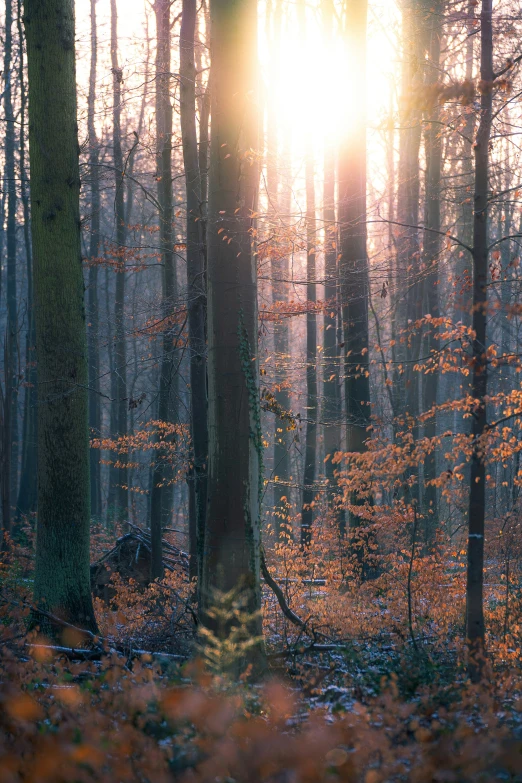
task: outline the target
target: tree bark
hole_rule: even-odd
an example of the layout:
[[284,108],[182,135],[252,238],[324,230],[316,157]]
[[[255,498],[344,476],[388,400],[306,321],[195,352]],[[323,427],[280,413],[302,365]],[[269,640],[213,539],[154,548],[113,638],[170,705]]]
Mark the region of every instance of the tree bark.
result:
[[[258,144],[257,89],[257,0],[211,0],[211,137],[207,242],[208,262],[208,302],[209,464],[208,505],[202,563],[200,610],[204,624],[219,632],[209,613],[215,599],[215,590],[236,590],[243,597],[251,620],[249,624],[251,638],[261,637],[260,590],[260,505],[262,444],[258,392],[256,269],[252,232],[258,192],[258,171],[255,154]],[[247,656],[254,666],[263,666],[264,656],[262,644],[250,648]]]
[[191,559],[190,568],[192,577],[198,575],[198,544],[203,541],[206,510],[207,482],[208,436],[206,374],[206,327],[205,253],[203,229],[204,222],[196,127],[196,75],[194,46],[197,15],[196,0],[183,0],[180,39],[180,115],[185,175],[187,210],[187,251],[188,315],[190,358],[190,381],[191,429],[193,456],[193,470],[190,479],[194,485],[194,497],[190,509],[192,513],[190,521],[192,546],[190,553]]
[[17,21],[19,42],[20,117],[20,144],[19,148],[20,186],[23,215],[23,229],[26,260],[28,321],[26,334],[24,382],[25,386],[23,420],[21,467],[16,516],[16,523],[19,524],[23,516],[36,512],[37,502],[37,375],[35,348],[36,339],[33,300],[33,264],[30,234],[30,210],[26,166],[26,138],[27,97],[25,83],[24,48],[21,0],[18,0],[17,11]]
[[[115,306],[115,326],[114,359],[116,379],[115,384],[114,422],[116,430],[110,434],[114,438],[124,438],[127,434],[127,367],[125,329],[125,245],[126,237],[123,158],[121,140],[121,86],[123,82],[123,76],[118,64],[117,0],[111,0],[111,62],[113,78],[113,156],[115,180],[115,201],[116,245],[119,256],[118,261],[120,267],[116,273]],[[116,485],[114,517],[122,521],[128,517],[128,477],[127,454],[123,451],[115,456],[117,464],[112,466],[110,481]]]
[[483,666],[485,628],[483,602],[484,539],[485,525],[485,488],[486,478],[482,438],[486,427],[487,362],[486,349],[487,287],[488,275],[488,202],[489,180],[489,148],[492,123],[493,57],[492,0],[482,0],[481,15],[481,64],[480,75],[483,86],[481,97],[480,120],[474,148],[475,174],[473,238],[473,295],[472,324],[475,335],[472,348],[472,382],[473,412],[472,425],[473,449],[471,464],[469,498],[466,625],[470,656],[469,673],[474,682],[480,678]]
[[[426,172],[425,179],[425,227],[423,246],[423,256],[425,273],[426,311],[434,318],[439,318],[439,289],[440,283],[439,268],[440,238],[441,222],[440,194],[442,165],[442,149],[440,136],[439,113],[438,104],[434,104],[428,115],[425,139]],[[430,546],[436,533],[438,522],[438,505],[437,488],[429,483],[436,478],[436,453],[434,449],[426,458],[424,470],[425,491],[424,496],[424,527],[425,543]],[[429,38],[428,49],[427,77],[426,82],[428,87],[437,83],[439,75],[441,44],[443,3],[439,0],[433,4],[430,13],[428,34]],[[423,381],[423,402],[425,411],[430,411],[436,406],[439,375],[438,366],[436,371],[424,376]],[[428,355],[434,356],[438,348],[437,330],[427,324],[428,333],[425,342]],[[435,414],[425,423],[424,436],[433,439],[437,432],[437,419]]]
[[5,0],[5,31],[4,54],[4,87],[5,139],[4,150],[5,156],[4,179],[7,192],[7,224],[6,228],[7,262],[7,288],[6,286],[8,343],[9,348],[8,352],[10,387],[5,393],[10,395],[10,425],[9,434],[11,446],[10,471],[10,498],[17,498],[18,484],[18,455],[19,451],[18,436],[18,325],[17,302],[17,265],[16,261],[17,247],[17,230],[16,221],[17,201],[15,159],[15,116],[13,102],[13,80],[14,70],[12,66],[13,44],[12,34],[13,18],[13,0]]
[[[308,546],[311,542],[313,518],[314,487],[316,475],[317,429],[318,407],[317,370],[317,314],[310,309],[306,316],[306,381],[307,393],[306,418],[305,460],[303,478],[303,504],[301,518],[301,546]],[[306,153],[306,234],[307,256],[307,301],[309,305],[316,305],[316,225],[313,147],[308,142]]]
[[[340,245],[339,273],[341,281],[342,311],[344,338],[345,393],[347,425],[347,452],[364,452],[371,415],[370,403],[368,317],[369,278],[367,251],[366,201],[366,60],[367,0],[354,0],[346,5],[347,44],[350,50],[350,71],[349,76],[353,98],[353,105],[357,107],[351,131],[347,130],[342,140],[339,158],[339,203]],[[357,517],[351,514],[351,525],[356,524]],[[357,504],[358,499],[355,493],[352,498],[352,503]]]
[[[338,289],[339,281],[337,261],[338,247],[338,233],[335,220],[335,157],[332,139],[327,139],[324,160],[323,202],[325,283],[324,295],[327,305],[324,317],[323,354],[324,358],[323,381],[323,399],[324,443],[326,463],[325,471],[328,482],[328,499],[331,506],[337,493],[336,487],[335,468],[332,460],[336,452],[340,451],[341,442],[340,358],[338,348],[337,333]],[[326,44],[330,43],[333,11],[333,0],[322,0],[323,22]]]
[[[177,287],[174,251],[172,175],[172,106],[170,101],[171,35],[171,0],[156,0],[154,7],[156,18],[157,40],[156,67],[156,141],[157,151],[159,219],[162,265],[162,317],[167,320],[177,295]],[[169,450],[172,445],[171,436],[159,434],[166,448],[156,452],[152,481],[150,526],[151,530],[151,574],[154,579],[163,575],[162,551],[162,528],[167,525],[172,513],[172,500],[173,494],[172,475],[169,469]],[[177,421],[177,390],[174,354],[176,340],[175,325],[168,325],[168,320],[163,336],[158,405],[158,418],[160,422],[171,423]]]
[[[274,526],[277,539],[281,536],[288,521],[290,465],[290,438],[285,420],[276,414],[274,424],[273,497]],[[277,111],[273,101],[267,101],[267,175],[268,219],[273,225],[273,232],[284,229],[285,223],[281,221],[279,196]],[[274,322],[274,353],[275,365],[276,401],[281,410],[290,411],[290,398],[287,382],[286,366],[289,356],[288,323],[284,319]],[[288,278],[286,257],[281,259],[279,249],[276,245],[271,256],[270,263],[272,305],[277,306],[288,299],[287,285],[284,281]],[[282,0],[277,0],[272,13],[267,12],[267,24],[273,23],[272,43],[274,53],[271,59],[270,83],[275,84],[278,77],[279,59],[282,19]]]
[[89,486],[88,381],[87,353],[80,240],[78,133],[76,110],[74,3],[70,0],[26,0],[24,17],[28,57],[30,169],[36,336],[38,364],[38,512],[34,592],[36,604],[71,623],[96,631],[90,588],[89,550],[90,494]]
[[[99,328],[98,283],[99,269],[97,261],[100,245],[100,191],[98,139],[96,135],[95,118],[97,47],[96,0],[90,0],[91,50],[88,101],[88,121],[89,165],[91,204],[91,218],[89,252],[90,262],[88,277],[88,349],[89,371],[89,425],[91,437],[101,438],[100,371],[99,348],[98,342]],[[94,519],[99,520],[102,513],[100,453],[98,449],[90,448],[90,484],[91,514]]]

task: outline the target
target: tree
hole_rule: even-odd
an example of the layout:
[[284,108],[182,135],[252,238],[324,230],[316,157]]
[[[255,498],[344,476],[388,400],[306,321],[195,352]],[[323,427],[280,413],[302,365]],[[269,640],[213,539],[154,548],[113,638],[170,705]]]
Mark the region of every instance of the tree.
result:
[[25,384],[21,465],[16,522],[20,522],[22,516],[36,511],[37,499],[37,378],[35,348],[36,339],[33,300],[33,264],[30,234],[31,231],[29,197],[26,166],[26,136],[27,96],[25,80],[25,61],[21,1],[18,0],[17,13],[17,22],[19,41],[19,75],[21,99],[20,104],[20,147],[19,152],[20,186],[23,215],[23,232],[26,258],[27,292],[27,326],[25,346],[25,371],[24,378]]
[[[337,263],[337,227],[335,221],[335,154],[332,138],[326,140],[324,163],[323,207],[324,234],[325,292],[326,308],[324,318],[323,353],[324,358],[323,377],[323,397],[324,443],[326,463],[325,471],[328,482],[328,502],[332,503],[335,496],[335,469],[333,458],[336,452],[340,451],[341,437],[341,426],[340,369],[337,334],[338,285],[339,281]],[[332,36],[333,0],[322,0],[322,10],[325,41],[330,44]]]
[[36,340],[38,364],[38,511],[34,592],[36,604],[73,623],[96,631],[90,588],[89,553],[90,491],[89,482],[88,387],[87,353],[80,244],[78,137],[76,107],[74,10],[72,0],[26,0],[24,18],[27,46],[29,97],[29,131]]
[[[243,597],[251,617],[251,637],[261,636],[259,562],[260,537],[259,524],[262,446],[258,395],[256,261],[252,245],[258,186],[257,151],[258,138],[257,95],[257,0],[211,0],[211,136],[207,241],[208,266],[208,358],[209,420],[209,472],[207,517],[203,544],[200,609],[204,625],[214,626],[210,612],[216,589],[223,591],[237,590]],[[250,648],[250,658],[258,662],[262,658],[260,645]]]
[[[121,87],[123,80],[122,70],[118,63],[117,0],[111,0],[111,60],[113,80],[113,153],[115,190],[114,209],[116,229],[116,243],[119,267],[116,272],[115,309],[114,369],[113,400],[111,436],[122,438],[127,435],[127,366],[125,328],[125,245],[126,233],[124,191],[124,175],[121,136]],[[112,466],[111,479],[115,492],[113,496],[114,509],[108,509],[119,519],[125,519],[128,514],[128,470],[125,453],[123,449],[116,465]]]
[[368,314],[369,280],[367,249],[366,200],[366,39],[367,17],[367,0],[355,0],[346,4],[346,32],[350,55],[347,77],[349,81],[353,105],[357,107],[351,130],[347,126],[342,138],[339,156],[339,200],[338,213],[340,228],[340,248],[339,271],[341,287],[344,346],[345,389],[347,427],[347,452],[364,452],[371,412],[370,407]]
[[483,596],[486,468],[484,459],[482,439],[486,430],[487,361],[486,326],[488,298],[487,294],[488,274],[488,207],[489,185],[489,150],[493,113],[493,84],[495,76],[493,66],[492,0],[482,0],[480,24],[481,58],[480,75],[482,86],[480,104],[480,120],[474,147],[475,177],[474,198],[473,245],[472,251],[473,278],[472,326],[474,333],[472,348],[472,427],[473,449],[471,461],[468,527],[468,548],[466,602],[466,632],[470,649],[470,674],[473,680],[479,680],[482,670],[485,632]]
[[[174,364],[175,326],[169,324],[169,316],[177,295],[177,284],[174,251],[172,175],[172,107],[170,99],[171,37],[171,0],[156,0],[154,7],[156,18],[157,40],[156,65],[156,133],[160,240],[162,263],[162,317],[165,321],[160,372],[158,408],[158,421],[168,423],[176,421],[177,417],[176,405],[177,399],[175,380],[177,371]],[[161,548],[162,528],[167,524],[172,512],[172,478],[169,474],[165,455],[158,451],[152,477],[150,522],[152,549],[151,574],[153,578],[161,576],[163,571]],[[170,439],[160,433],[159,437],[166,441]]]
[[201,177],[196,128],[196,74],[194,46],[197,16],[195,0],[183,0],[180,36],[180,111],[187,206],[187,246],[188,316],[190,359],[191,431],[193,454],[193,469],[192,480],[194,495],[193,515],[189,523],[191,531],[191,575],[196,576],[198,572],[198,544],[202,543],[204,537],[207,491],[208,435],[206,375],[206,314],[204,216]]
[[[97,260],[100,247],[100,210],[101,206],[100,193],[99,158],[98,142],[95,125],[96,78],[97,62],[97,37],[96,0],[91,0],[90,5],[91,37],[91,52],[88,99],[88,123],[89,161],[91,192],[91,220],[89,249],[90,263],[88,277],[88,348],[89,370],[89,425],[91,436],[101,437],[100,374],[98,337],[99,327],[98,285],[99,269]],[[95,519],[100,519],[102,511],[100,455],[98,449],[90,448],[90,459],[91,513]]]
[[[423,257],[425,273],[426,311],[435,319],[439,317],[439,291],[440,281],[439,258],[441,239],[440,193],[442,170],[442,147],[440,135],[440,115],[438,104],[431,106],[426,119],[425,142],[426,171],[425,178],[425,226],[423,246]],[[428,88],[437,83],[440,68],[442,0],[438,0],[430,10],[428,29],[428,56],[426,67]],[[438,517],[437,490],[433,483],[436,477],[436,454],[434,450],[426,457],[424,477],[425,484],[424,511],[426,517],[425,528],[426,543],[431,543],[437,527]],[[437,403],[438,372],[433,372],[423,382],[423,391],[424,411],[431,411]],[[426,340],[427,355],[434,355],[438,348],[438,342],[435,328],[429,328]],[[434,438],[437,432],[437,419],[434,411],[424,427],[425,437]]]
[[13,100],[13,87],[15,70],[12,66],[13,54],[13,40],[12,36],[13,20],[13,0],[6,0],[5,5],[4,83],[5,139],[5,167],[4,172],[7,194],[7,224],[6,228],[7,262],[7,279],[8,353],[10,387],[5,391],[10,397],[9,435],[11,443],[10,474],[10,495],[12,499],[16,498],[18,485],[18,368],[18,324],[17,301],[17,229],[16,222],[17,200],[15,169],[15,148],[16,140],[15,133],[16,127]]

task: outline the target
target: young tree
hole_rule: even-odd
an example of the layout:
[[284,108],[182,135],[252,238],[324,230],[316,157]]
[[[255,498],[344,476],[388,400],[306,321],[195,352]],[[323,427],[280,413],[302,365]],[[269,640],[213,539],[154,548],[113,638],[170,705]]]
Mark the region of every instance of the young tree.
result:
[[80,246],[79,173],[76,103],[74,10],[72,0],[26,0],[24,17],[27,46],[29,93],[29,130],[35,310],[38,368],[38,512],[34,592],[36,604],[79,626],[96,631],[90,588],[89,553],[90,492],[89,483],[88,384],[87,353]]
[[[257,0],[211,0],[211,137],[207,242],[208,262],[208,307],[209,458],[208,508],[202,556],[201,592],[201,611],[203,623],[213,626],[208,612],[214,599],[214,589],[240,591],[252,616],[251,636],[261,636],[260,601],[260,539],[259,522],[262,444],[258,396],[256,260],[252,245],[258,186],[257,150],[258,142],[257,89]],[[262,658],[261,646],[250,648],[250,658],[257,662]]]

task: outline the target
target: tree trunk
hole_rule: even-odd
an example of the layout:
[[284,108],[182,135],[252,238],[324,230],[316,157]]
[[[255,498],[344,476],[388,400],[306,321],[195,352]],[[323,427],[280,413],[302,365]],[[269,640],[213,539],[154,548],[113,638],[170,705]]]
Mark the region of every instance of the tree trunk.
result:
[[[440,284],[439,269],[440,237],[441,223],[440,206],[440,195],[442,160],[438,104],[435,104],[428,113],[425,140],[426,171],[425,182],[425,226],[423,252],[425,274],[426,310],[433,318],[439,318],[439,288]],[[428,546],[432,543],[438,524],[437,488],[428,483],[436,478],[436,453],[434,449],[426,458],[424,470],[425,491],[424,496],[424,526],[425,542]],[[430,11],[428,57],[426,82],[428,87],[437,83],[439,77],[442,25],[442,1],[438,0]],[[438,365],[436,370],[423,378],[423,402],[425,411],[433,410],[437,402],[439,372]],[[439,348],[434,328],[427,325],[428,332],[426,340],[427,355],[433,355]],[[425,423],[424,434],[427,438],[435,438],[437,431],[437,419],[435,414]]]
[[190,479],[194,485],[193,501],[190,506],[192,513],[190,521],[192,547],[190,552],[191,560],[191,575],[195,577],[199,573],[198,556],[199,543],[203,541],[206,510],[207,482],[208,436],[206,376],[206,328],[205,252],[203,230],[203,210],[196,127],[196,98],[195,94],[196,76],[194,44],[197,13],[195,0],[183,0],[180,40],[180,114],[186,189],[187,213],[187,251],[188,315],[190,358],[191,431],[193,454],[193,470]]
[[[169,0],[156,0],[154,7],[156,18],[157,40],[156,69],[156,136],[157,156],[160,241],[162,260],[162,317],[167,320],[177,295],[176,271],[174,253],[172,173],[172,108],[170,100],[171,36],[170,10],[172,5]],[[152,550],[151,567],[152,579],[163,575],[162,553],[162,528],[167,525],[172,511],[172,476],[169,467],[169,449],[172,445],[172,437],[160,434],[160,439],[165,442],[165,450],[158,450],[155,457],[152,484],[150,525]],[[177,369],[174,363],[174,352],[176,340],[175,327],[167,322],[163,337],[158,404],[158,418],[160,422],[171,423],[177,420],[177,388],[176,379]]]
[[[276,414],[274,424],[273,497],[274,526],[277,539],[283,532],[288,519],[290,466],[290,439],[287,425],[284,419]],[[279,196],[277,111],[273,101],[267,101],[267,175],[268,219],[273,225],[272,231],[276,232],[286,224],[281,223]],[[284,318],[274,322],[274,354],[276,391],[275,396],[278,407],[283,411],[290,411],[290,398],[287,382],[286,364],[289,356],[288,339],[288,325]],[[279,249],[276,245],[270,259],[270,265],[272,304],[275,306],[287,300],[287,282],[286,258],[281,258]],[[278,76],[282,18],[282,1],[277,0],[272,14],[267,11],[267,27],[273,22],[273,31],[272,44],[274,53],[271,59],[270,83],[275,84]]]
[[9,333],[8,352],[10,387],[5,393],[11,396],[10,407],[10,427],[9,434],[11,445],[10,474],[10,498],[17,498],[18,482],[18,381],[19,374],[18,361],[17,277],[16,255],[17,251],[16,221],[17,201],[15,163],[15,117],[13,103],[13,94],[12,42],[13,8],[12,0],[5,0],[4,84],[5,139],[4,148],[5,157],[4,178],[7,195],[7,228],[6,233],[7,255],[7,329]]
[[[323,198],[325,284],[324,297],[327,303],[324,318],[323,354],[324,358],[323,383],[323,399],[324,443],[326,463],[325,471],[328,482],[328,499],[331,506],[336,495],[335,467],[332,460],[336,452],[341,450],[341,427],[340,366],[336,329],[338,304],[338,296],[337,241],[338,235],[335,219],[335,158],[332,139],[327,139],[324,161],[324,175]],[[333,0],[323,0],[323,19],[326,43],[330,43],[333,9]]]
[[[347,424],[347,452],[364,452],[371,415],[370,403],[368,317],[369,277],[367,252],[366,195],[366,51],[367,0],[355,0],[347,4],[347,42],[350,52],[350,81],[353,97],[353,105],[358,107],[353,120],[353,129],[346,132],[342,141],[339,159],[339,201],[340,251],[339,272],[341,280],[342,312],[344,339],[345,392]],[[357,505],[358,499],[355,492],[350,502]],[[351,514],[351,525],[357,524],[357,517]]]
[[[306,383],[307,389],[305,459],[303,479],[303,505],[301,517],[301,546],[308,546],[311,541],[313,518],[314,487],[316,476],[317,429],[318,407],[317,368],[317,314],[309,309],[306,316]],[[309,142],[306,152],[306,232],[307,254],[307,299],[309,306],[316,304],[316,226],[313,147]]]
[[[99,269],[97,261],[100,245],[100,192],[98,140],[96,136],[95,117],[97,46],[96,0],[90,0],[91,42],[91,55],[88,100],[88,126],[91,209],[91,219],[89,253],[90,259],[88,278],[88,348],[89,370],[89,425],[91,437],[101,438],[100,371],[98,337],[99,329],[98,283]],[[100,520],[102,511],[100,450],[90,448],[90,484],[91,514],[94,519]]]
[[[123,82],[123,75],[118,63],[117,0],[111,0],[111,60],[113,79],[113,154],[115,181],[115,206],[116,242],[118,253],[122,255],[118,259],[120,267],[116,273],[115,308],[115,327],[114,360],[116,377],[115,390],[115,430],[110,437],[123,438],[127,435],[127,369],[125,327],[125,249],[126,233],[124,195],[124,177],[121,138],[121,86]],[[127,454],[123,451],[115,456],[118,465],[111,468],[111,480],[116,486],[114,515],[119,521],[128,517],[128,479]]]
[[87,353],[80,244],[79,173],[76,103],[74,14],[72,0],[26,0],[24,17],[28,57],[30,172],[36,333],[38,366],[38,512],[34,592],[36,604],[78,626],[96,630],[90,587],[89,550],[90,493],[89,484],[88,383]]
[[[400,416],[410,417],[414,440],[418,440],[419,391],[419,374],[414,367],[419,358],[422,342],[421,330],[412,326],[422,316],[423,292],[423,275],[420,262],[419,202],[420,196],[420,171],[419,158],[421,139],[421,112],[415,105],[416,88],[421,86],[423,78],[424,46],[424,33],[421,21],[421,0],[403,0],[403,52],[401,102],[399,114],[400,122],[397,203],[397,219],[399,223],[397,245],[397,277],[403,294],[399,305],[396,359],[403,367],[402,373],[395,379],[400,387],[400,393],[397,397],[397,411]],[[419,493],[418,466],[414,465],[409,467],[410,498],[418,503]]]
[[24,59],[24,42],[23,37],[21,0],[18,0],[17,13],[17,21],[19,40],[19,76],[21,97],[20,102],[20,148],[19,156],[21,197],[23,213],[23,228],[26,259],[27,289],[27,322],[24,382],[25,386],[24,403],[21,467],[16,519],[18,525],[23,516],[36,512],[37,502],[37,376],[35,348],[36,339],[33,300],[33,264],[30,234],[30,213],[26,166],[26,144],[25,136],[26,130],[27,100],[25,84]]
[[484,533],[485,513],[485,486],[486,480],[482,438],[486,427],[487,364],[486,349],[487,288],[488,274],[488,201],[489,179],[489,147],[492,123],[493,41],[492,24],[492,0],[482,0],[481,17],[481,82],[485,85],[481,97],[480,121],[474,149],[475,169],[473,252],[473,297],[472,324],[474,332],[472,366],[472,395],[474,402],[472,425],[473,449],[471,464],[468,527],[469,532],[466,598],[466,625],[470,656],[469,672],[474,682],[480,678],[483,664],[485,630],[483,604]]
[[[215,590],[236,590],[243,598],[251,618],[249,630],[251,638],[261,637],[260,592],[260,505],[262,445],[258,392],[256,262],[252,246],[253,216],[257,206],[258,172],[255,155],[258,145],[257,84],[257,0],[211,0],[211,137],[208,222],[208,322],[209,462],[208,506],[202,561],[200,608],[203,623],[218,633],[219,629],[209,613],[216,598]],[[262,666],[264,657],[262,644],[249,647],[246,657],[256,666]],[[226,635],[230,628],[220,630]]]

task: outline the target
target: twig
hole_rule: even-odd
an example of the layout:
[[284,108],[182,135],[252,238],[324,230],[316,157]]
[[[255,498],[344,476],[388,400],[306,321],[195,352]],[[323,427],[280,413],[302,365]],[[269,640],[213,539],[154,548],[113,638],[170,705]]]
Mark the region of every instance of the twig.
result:
[[295,625],[303,630],[306,630],[306,624],[289,606],[280,587],[272,577],[267,567],[264,552],[265,551],[261,550],[261,568],[264,579],[275,595],[278,601],[280,607],[284,615]]

